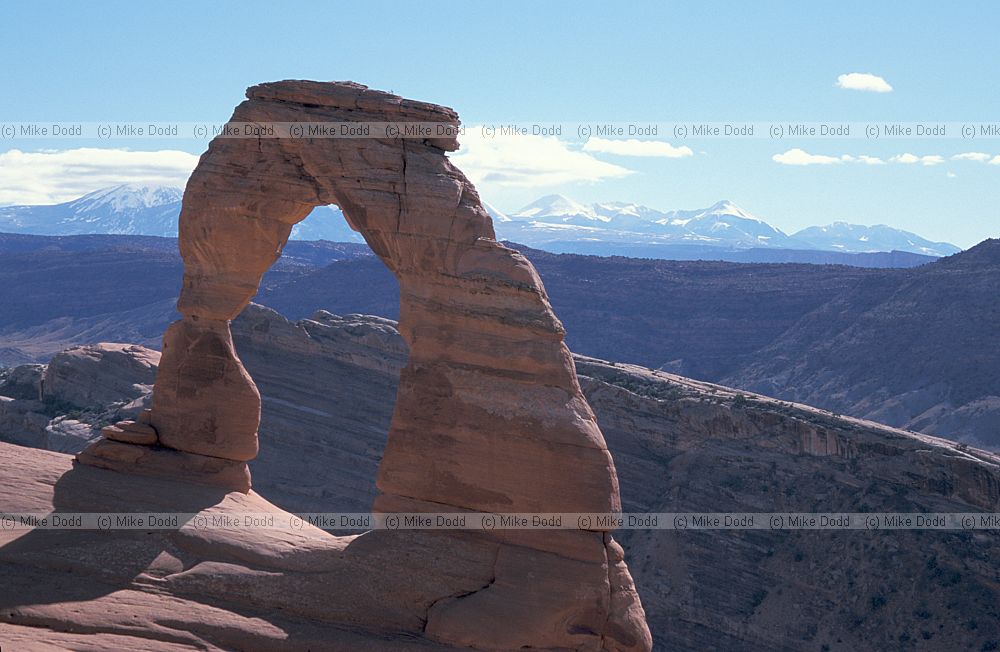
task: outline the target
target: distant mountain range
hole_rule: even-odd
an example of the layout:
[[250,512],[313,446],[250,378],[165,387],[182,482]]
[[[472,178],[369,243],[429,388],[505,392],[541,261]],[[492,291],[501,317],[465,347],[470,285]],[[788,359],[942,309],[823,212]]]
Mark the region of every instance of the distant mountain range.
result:
[[[580,253],[674,259],[729,260],[739,262],[807,262],[852,264],[871,267],[912,266],[961,251],[957,246],[925,239],[915,234],[883,225],[863,226],[839,222],[826,226],[809,227],[790,236],[727,200],[702,209],[663,211],[632,203],[609,202],[586,205],[560,195],[547,195],[508,215],[487,204],[499,238],[558,253]],[[0,207],[0,232],[43,235],[103,234],[176,236],[183,191],[169,187],[124,185],[100,190],[63,204]],[[338,207],[319,207],[292,231],[292,239],[363,243],[361,236],[349,228]],[[882,252],[896,252],[892,261]]]
[[32,205],[0,207],[0,231],[39,235],[68,235],[101,234],[175,236],[183,191],[177,188],[160,186],[122,185],[92,192],[70,202],[52,205]]
[[[668,250],[686,246],[700,252],[709,247],[738,251],[754,249],[780,249],[806,251],[827,251],[843,253],[906,252],[934,257],[946,256],[959,252],[960,248],[948,243],[933,242],[912,233],[883,225],[865,226],[839,222],[826,226],[810,227],[788,235],[726,199],[707,208],[664,212],[637,204],[616,202],[585,205],[560,195],[548,195],[509,215],[492,210],[497,232],[502,238],[557,252],[568,253],[594,253],[594,244],[620,248],[622,244],[647,249],[658,246]],[[590,244],[581,252],[580,244]]]
[[[180,188],[127,184],[91,192],[76,200],[54,205],[29,205],[0,207],[0,232],[39,235],[70,235],[101,234],[176,237],[183,193]],[[350,229],[338,208],[327,206],[316,207],[307,220],[295,226],[291,238],[297,240],[326,240],[334,242],[365,242],[359,234]]]

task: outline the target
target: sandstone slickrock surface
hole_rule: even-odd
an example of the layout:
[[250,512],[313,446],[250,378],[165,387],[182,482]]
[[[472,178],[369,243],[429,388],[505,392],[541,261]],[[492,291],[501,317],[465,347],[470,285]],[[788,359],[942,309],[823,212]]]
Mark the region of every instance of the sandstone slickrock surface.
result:
[[[257,456],[261,396],[234,351],[229,325],[257,291],[264,273],[278,259],[293,226],[318,206],[334,203],[401,283],[399,330],[408,348],[388,438],[378,471],[376,511],[613,512],[620,508],[616,470],[594,416],[581,391],[561,325],[553,313],[539,277],[527,258],[497,243],[491,220],[473,186],[444,154],[459,148],[454,136],[425,139],[365,138],[215,138],[190,178],[183,199],[178,233],[185,274],[177,307],[183,318],[167,328],[150,420],[163,447],[147,448],[131,457],[118,452],[125,444],[104,439],[79,455],[79,461],[142,474],[174,468],[176,453],[241,464]],[[607,533],[596,529],[567,537],[543,532],[529,532],[512,543],[484,533],[476,544],[491,552],[487,580],[455,591],[416,585],[434,604],[424,613],[421,631],[432,640],[487,649],[548,648],[646,650],[652,645],[642,612],[618,550]],[[409,100],[354,84],[287,81],[253,86],[232,116],[234,122],[434,122],[459,127],[458,117],[451,109]],[[400,565],[382,571],[398,585],[413,569]],[[365,536],[374,558],[386,552],[383,536]],[[445,550],[461,546],[465,536],[442,535],[435,540]],[[336,602],[352,604],[361,588],[336,595]]]
[[[433,532],[406,538],[384,531],[357,537],[334,537],[308,525],[296,532],[263,528],[235,531],[200,529],[188,521],[178,530],[126,531],[0,530],[0,641],[16,650],[260,650],[264,651],[355,650],[360,652],[452,650],[457,648],[429,640],[422,631],[434,595],[460,594],[490,581],[497,546],[473,539],[447,542]],[[56,514],[95,510],[136,514],[179,511],[209,518],[235,513],[280,514],[279,510],[259,496],[175,480],[140,477],[72,463],[70,456],[0,443],[0,504],[11,511]],[[384,574],[384,565],[398,563],[401,556],[411,557],[408,582],[395,583]],[[439,554],[446,543],[451,554]],[[337,599],[350,593],[352,600]]]
[[[994,560],[1000,555],[1000,539],[995,532],[706,532],[618,531],[658,649],[700,652],[707,649],[833,651],[868,649],[987,649],[1000,639],[1000,598]],[[999,511],[1000,461],[995,455],[871,423],[647,369],[576,356],[582,386],[620,468],[623,506],[627,511]],[[181,537],[168,548],[161,533],[121,541],[74,539],[72,569],[79,582],[74,601],[42,599],[44,585],[65,587],[68,539],[49,538],[44,546],[0,547],[0,574],[18,589],[36,581],[16,606],[5,603],[0,621],[44,623],[47,641],[75,649],[99,648],[104,637],[145,636],[143,644],[108,643],[104,646],[161,649],[200,639],[205,647],[271,649],[304,649],[311,631],[351,649],[382,649],[360,634],[330,627],[322,614],[308,626],[281,619],[276,603],[298,614],[316,585],[300,571],[327,567],[321,551],[332,543],[226,541]],[[286,509],[300,511],[353,510],[370,503],[405,347],[392,322],[375,317],[321,313],[295,324],[265,308],[251,306],[232,324],[235,344],[263,396],[262,450],[253,465],[256,490]],[[57,480],[68,466],[67,457],[17,450],[0,459],[0,504],[16,506]],[[106,504],[107,495],[129,496],[133,485],[118,485],[126,475],[89,476],[96,486],[66,479],[59,503],[73,495],[79,511]],[[114,574],[102,558],[133,558],[145,539],[164,546],[146,554],[152,577],[192,571],[169,581],[188,590],[164,598],[138,569]],[[135,509],[162,505],[163,497],[212,490],[146,479]],[[434,649],[427,640],[392,633],[394,649]],[[23,627],[0,624],[0,631],[10,642],[31,641]],[[236,509],[246,497],[232,493],[213,510]],[[116,589],[101,597],[82,590],[87,583]],[[320,386],[349,387],[347,392],[321,391]],[[406,621],[395,609],[392,623]]]

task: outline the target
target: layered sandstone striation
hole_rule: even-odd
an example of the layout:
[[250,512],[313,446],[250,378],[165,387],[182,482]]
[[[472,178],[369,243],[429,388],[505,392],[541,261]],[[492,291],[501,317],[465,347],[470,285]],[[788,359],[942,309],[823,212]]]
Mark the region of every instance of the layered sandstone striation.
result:
[[[658,650],[849,650],[898,647],[908,641],[928,641],[929,648],[988,649],[1000,638],[1000,616],[993,558],[1000,553],[1000,536],[996,532],[924,531],[675,531],[639,529],[618,531]],[[581,384],[619,468],[623,508],[630,512],[994,512],[1000,509],[1000,457],[947,441],[641,367],[574,356]],[[233,324],[234,342],[264,395],[264,449],[254,468],[258,491],[290,510],[310,509],[321,501],[347,508],[371,494],[378,458],[365,458],[365,451],[380,451],[382,438],[372,424],[388,423],[395,389],[388,377],[400,358],[401,338],[392,336],[390,321],[355,315],[340,317],[322,312],[295,323],[266,308],[250,305]],[[356,394],[315,393],[307,389],[315,373],[354,380]],[[335,423],[325,437],[310,440],[308,456],[296,447],[296,434],[327,418]],[[323,468],[324,462],[350,475],[318,474],[289,491],[296,468]]]
[[[186,187],[178,230],[185,275],[177,307],[183,318],[167,328],[150,418],[159,445],[145,448],[106,438],[78,456],[83,463],[138,473],[169,476],[179,468],[192,477],[247,492],[245,463],[257,456],[261,395],[235,352],[229,326],[257,290],[264,272],[278,259],[293,227],[319,205],[335,204],[397,278],[401,289],[399,330],[408,348],[387,443],[379,467],[375,508],[382,511],[611,512],[620,510],[616,471],[595,417],[583,396],[559,320],[553,314],[540,279],[528,259],[496,242],[492,223],[473,186],[445,155],[459,146],[454,137],[422,139],[368,138],[216,138],[202,157]],[[649,649],[651,639],[620,549],[605,530],[563,534],[529,532],[512,539],[484,534],[475,539],[491,561],[483,582],[456,591],[431,584],[414,587],[431,604],[420,631],[435,641],[486,648]],[[234,122],[429,122],[458,126],[458,116],[448,108],[408,100],[355,84],[288,81],[254,86],[232,116]],[[359,548],[376,557],[386,553],[384,537],[371,534]],[[434,539],[443,550],[460,549],[467,535],[442,535]],[[385,577],[402,583],[413,568],[389,567]],[[330,599],[346,606],[358,600],[357,590],[347,590]]]

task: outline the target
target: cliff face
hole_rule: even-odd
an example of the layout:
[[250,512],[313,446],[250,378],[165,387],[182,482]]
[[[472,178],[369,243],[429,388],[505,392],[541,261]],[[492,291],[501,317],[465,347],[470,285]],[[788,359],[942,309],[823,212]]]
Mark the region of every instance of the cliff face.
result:
[[[664,649],[791,650],[923,649],[986,649],[1000,638],[997,573],[990,559],[1000,551],[997,532],[736,531],[682,532],[623,531],[618,534],[629,550],[629,562],[654,635]],[[634,367],[577,358],[583,385],[621,469],[623,506],[637,510],[718,512],[995,511],[1000,503],[1000,459],[993,454],[955,447],[952,443],[810,408]]]
[[55,355],[47,365],[29,364],[0,371],[0,440],[32,447],[70,453],[79,452],[98,436],[102,427],[120,419],[134,417],[148,403],[160,357],[159,351],[132,344],[103,343],[72,347]]
[[[615,533],[626,543],[627,556],[658,649],[803,650],[851,650],[912,644],[975,649],[1000,638],[997,575],[989,559],[1000,551],[996,533],[886,532],[684,532],[635,530]],[[946,441],[648,369],[575,356],[580,382],[618,464],[624,510],[661,512],[786,511],[996,511],[1000,505],[1000,457],[963,448]],[[358,449],[379,453],[394,395],[393,371],[404,354],[387,321],[361,317],[335,318],[324,312],[294,325],[271,310],[251,305],[232,326],[237,348],[260,387],[265,405],[261,455],[253,468],[258,489],[288,509],[345,508],[371,500],[376,460]],[[329,454],[338,473],[317,473],[299,481],[310,490],[291,491],[293,460],[306,457],[296,443],[297,432],[314,432],[318,420],[327,422],[308,462],[319,470]],[[316,396],[305,393],[306,378],[329,373],[324,381],[343,390]],[[308,402],[286,405],[271,398],[308,396]]]
[[406,359],[406,347],[392,321],[360,314],[341,317],[320,311],[309,320],[290,322],[268,309],[251,304],[232,325],[236,348],[260,390],[262,399],[261,450],[251,466],[255,484],[273,501],[289,509],[317,511],[335,510],[369,512],[376,494],[374,481],[391,420],[399,375]]

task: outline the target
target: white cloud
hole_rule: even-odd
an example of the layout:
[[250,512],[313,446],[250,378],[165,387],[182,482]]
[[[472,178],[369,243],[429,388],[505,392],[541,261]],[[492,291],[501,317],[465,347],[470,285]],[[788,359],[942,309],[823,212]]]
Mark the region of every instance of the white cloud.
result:
[[818,165],[837,164],[849,161],[852,157],[845,155],[841,157],[811,154],[799,148],[793,148],[781,154],[774,154],[771,159],[778,163],[786,165]]
[[571,149],[567,143],[554,136],[518,135],[486,137],[478,130],[470,128],[462,139],[460,152],[452,156],[452,161],[477,185],[487,186],[491,185],[513,187],[544,187],[576,182],[597,182],[605,179],[625,177],[633,172],[629,169],[599,160],[587,153]]
[[[858,163],[868,165],[883,165],[887,162],[881,158],[867,155],[854,155],[844,154],[839,156],[818,154],[812,154],[796,147],[780,154],[773,155],[772,160],[780,164],[801,166],[814,165],[830,165],[846,163]],[[925,166],[932,166],[945,163],[945,158],[940,155],[930,155],[918,156],[911,153],[905,153],[889,157],[888,162],[903,164],[919,164]],[[984,160],[981,156],[990,156],[971,153],[951,157],[955,159],[970,158],[970,160]],[[990,163],[1000,164],[1000,156],[996,156]]]
[[957,176],[954,172],[950,172],[950,171],[946,173],[946,177],[949,178],[956,178]]
[[687,146],[675,147],[665,141],[647,141],[635,139],[619,140],[614,140],[595,137],[591,137],[584,145],[583,150],[590,152],[600,152],[628,156],[678,158],[693,156],[693,151]]
[[864,163],[870,165],[882,165],[886,163],[881,158],[864,155],[859,156],[859,160]]
[[940,164],[944,162],[944,158],[939,155],[933,155],[917,156],[910,153],[905,153],[889,158],[890,162],[905,164],[921,164],[925,166],[931,166]]
[[1000,165],[1000,155],[998,155],[994,157],[989,161],[990,166],[991,165]]
[[892,92],[893,88],[885,79],[879,76],[868,73],[856,73],[840,74],[835,85],[840,88],[854,90],[882,93]]
[[979,152],[967,152],[954,155],[950,158],[953,160],[965,160],[979,162],[985,162],[989,160],[991,156],[990,154]]
[[80,148],[68,150],[44,150],[30,153],[15,149],[0,154],[0,204],[47,204],[64,202],[101,188],[127,183],[140,183],[183,187],[198,161],[198,155],[176,150],[134,151],[122,149]]

